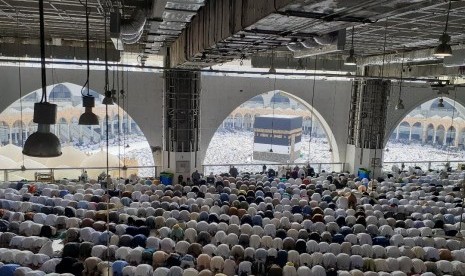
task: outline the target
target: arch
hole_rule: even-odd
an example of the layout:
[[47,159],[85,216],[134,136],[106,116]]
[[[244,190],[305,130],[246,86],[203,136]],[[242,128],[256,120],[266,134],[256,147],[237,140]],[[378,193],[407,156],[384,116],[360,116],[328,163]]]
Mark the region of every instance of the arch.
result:
[[434,137],[435,132],[435,128],[433,124],[431,123],[429,124],[428,125],[426,131],[426,138],[424,142],[431,144],[432,144],[435,138]]
[[443,145],[445,141],[445,127],[441,124],[436,127],[435,138],[435,144]]
[[246,130],[251,130],[253,126],[253,122],[252,115],[250,113],[246,113],[244,116],[244,125]]
[[414,141],[421,142],[422,140],[422,135],[423,131],[422,124],[421,122],[416,122],[412,125],[411,130],[411,132],[410,141]]
[[[301,105],[310,112],[314,111],[312,116],[305,116],[305,126],[302,121],[302,126],[310,128],[319,121],[321,125],[322,131],[326,136],[329,142],[329,146],[332,150],[331,154],[329,150],[326,157],[328,157],[327,162],[331,159],[335,162],[339,162],[339,149],[337,145],[336,140],[328,124],[314,107],[310,106],[310,104],[299,97],[290,93],[284,91],[280,91],[279,94],[279,98],[274,100],[284,103],[290,103],[292,100]],[[257,112],[253,114],[247,113],[244,116],[244,122],[245,128],[251,130],[254,124],[255,118],[261,115],[266,115],[261,112]],[[223,122],[223,125],[227,125],[234,111],[227,115]],[[271,114],[269,106],[266,110],[266,114]],[[248,104],[241,103],[236,107],[238,108]],[[279,112],[279,114],[284,114],[282,108]],[[286,96],[287,100],[280,100]],[[294,112],[302,112],[301,111],[294,110]],[[314,123],[309,119],[313,119],[315,121]],[[273,94],[274,98],[278,94]],[[266,94],[275,92],[267,92]],[[207,148],[211,147],[209,145]]]
[[9,143],[10,131],[10,127],[7,122],[3,121],[0,121],[0,141],[2,145],[5,145]]
[[242,129],[243,127],[243,118],[242,114],[238,113],[236,113],[234,117],[234,128],[237,129]]
[[450,126],[447,130],[445,137],[445,145],[450,146],[454,146],[455,144],[456,134],[456,130],[454,126]]
[[19,120],[15,120],[13,124],[10,133],[11,137],[11,141],[14,145],[21,146],[27,137],[26,138],[27,133],[26,126],[23,121]]
[[399,125],[398,130],[399,136],[398,134],[398,139],[403,140],[409,141],[409,135],[410,137],[411,128],[410,123],[404,121]]
[[[100,149],[100,143],[105,133],[106,124],[104,119],[107,106],[101,105],[101,100],[102,96],[96,92],[91,90],[90,92],[96,99],[96,104],[93,111],[97,116],[100,124],[93,126],[78,125],[79,117],[83,111],[81,96],[81,86],[69,83],[61,83],[63,84],[52,85],[47,87],[47,91],[50,102],[58,104],[56,124],[50,126],[50,131],[53,133],[61,140],[63,148],[68,142],[73,146],[84,152],[88,153]],[[37,124],[32,121],[33,113],[33,109],[35,101],[27,102],[22,100],[22,106],[18,100],[7,107],[0,116],[2,118],[8,118],[8,122],[14,120],[22,114],[27,124],[17,120],[12,122],[12,126],[8,131],[0,129],[0,141],[3,143],[7,142],[20,146],[22,142],[26,140],[27,135],[37,131]],[[128,159],[131,164],[137,165],[137,163],[145,166],[153,164],[153,156],[148,144],[144,143],[147,137],[140,138],[141,131],[134,120],[123,110],[118,105],[113,105],[108,107],[109,114],[113,114],[116,109],[121,109],[125,118],[128,123],[127,129],[133,131],[128,131],[131,135],[128,144],[136,144],[135,152],[125,151],[128,155],[124,158]],[[40,93],[36,90],[24,96],[23,98],[34,99]],[[153,173],[153,168],[145,171]],[[113,141],[109,146],[114,146]],[[136,158],[140,161],[132,161]],[[23,129],[22,135],[21,128]]]
[[[419,89],[419,90],[413,92],[412,95],[416,93],[422,93],[417,95],[419,99],[420,98],[424,100],[420,102],[415,102],[415,104],[408,107],[400,113],[394,115],[395,119],[386,126],[387,130],[385,135],[384,144],[384,148],[389,141],[388,137],[393,137],[397,130],[400,123],[405,120],[406,117],[419,106],[422,107],[431,108],[434,101],[438,99],[437,93],[432,93],[426,96],[423,90]],[[442,97],[445,103],[446,103],[450,106],[455,107],[456,112],[455,114],[456,118],[458,116],[465,117],[465,102],[460,99],[459,97],[453,98],[453,95],[443,95]],[[454,93],[458,93],[455,90]],[[430,111],[428,110],[422,110],[425,111]]]

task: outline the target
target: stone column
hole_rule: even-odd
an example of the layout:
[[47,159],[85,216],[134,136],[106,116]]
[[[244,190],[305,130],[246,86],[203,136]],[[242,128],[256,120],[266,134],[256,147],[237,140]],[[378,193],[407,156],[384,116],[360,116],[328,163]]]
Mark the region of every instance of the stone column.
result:
[[386,119],[389,92],[390,90],[390,81],[386,81],[379,79],[372,79],[364,81],[356,81],[352,90],[352,97],[350,106],[348,135],[349,139],[346,157],[346,162],[349,167],[349,171],[354,171],[356,174],[361,167],[371,171],[370,177],[375,178],[381,175]]
[[455,133],[454,142],[454,146],[457,147],[459,146],[460,138],[461,134],[459,130],[457,129]]
[[427,138],[427,128],[423,128],[422,133],[422,143],[424,144],[426,142]]
[[434,129],[433,138],[433,144],[436,144],[436,139],[437,131],[438,130]]
[[410,127],[409,132],[409,136],[408,140],[410,143],[412,136],[412,127]]
[[396,129],[396,140],[399,140],[399,136],[400,130],[399,131],[400,127],[399,125]]
[[196,169],[201,170],[201,165],[198,161],[198,155],[200,140],[199,134],[200,120],[200,74],[196,72],[170,70],[165,72],[165,103],[164,107],[165,119],[165,140],[163,162],[163,169],[175,173],[175,182],[180,174],[186,179]]
[[446,129],[444,132],[443,145],[446,145],[444,146],[448,145],[448,140],[447,142],[448,134],[447,136],[448,131]]

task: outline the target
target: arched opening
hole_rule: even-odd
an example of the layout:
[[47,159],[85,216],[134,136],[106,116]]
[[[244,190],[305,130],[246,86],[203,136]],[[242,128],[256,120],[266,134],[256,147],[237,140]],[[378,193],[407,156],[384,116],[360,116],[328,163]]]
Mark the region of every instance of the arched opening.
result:
[[444,145],[445,139],[445,127],[442,125],[438,125],[440,126],[437,126],[435,134],[435,139],[434,143],[438,145]]
[[446,139],[445,142],[447,146],[455,146],[456,130],[453,126],[450,126],[447,131],[445,138]]
[[425,142],[429,144],[433,144],[435,129],[433,124],[428,124],[426,133],[426,137]]
[[422,124],[419,122],[417,122],[412,125],[410,141],[417,142],[421,142],[422,136]]
[[[72,175],[67,176],[63,173],[56,173],[62,177],[75,179],[80,175],[79,170],[68,168],[86,168],[97,164],[101,167],[105,167],[106,163],[100,155],[105,156],[102,152],[106,147],[106,131],[105,116],[106,108],[101,102],[104,96],[94,91],[89,92],[96,98],[96,104],[92,111],[99,117],[99,125],[91,126],[78,125],[78,120],[84,109],[82,105],[81,86],[69,83],[60,83],[46,88],[50,102],[58,105],[56,124],[51,126],[51,132],[58,136],[62,144],[63,157],[58,157],[54,163],[55,158],[32,158],[26,157],[26,160],[33,160],[35,165],[46,168],[53,168],[60,167],[56,171],[66,168]],[[117,105],[108,106],[109,114],[121,114],[121,120],[109,120],[109,132],[112,133],[111,126],[118,128],[118,122],[125,127],[125,134],[119,134],[120,140],[109,139],[109,156],[115,160],[119,160],[120,166],[153,166],[154,164],[152,152],[145,137],[136,123],[124,110]],[[28,136],[37,131],[37,125],[32,121],[34,108],[39,89],[24,96],[12,104],[0,114],[0,141],[2,145],[9,145],[9,150],[21,155],[22,141],[26,140]],[[142,176],[153,176],[154,168],[131,170]],[[76,158],[65,159],[65,155],[77,156],[77,152],[83,154],[77,163]],[[92,158],[93,162],[85,163],[86,158],[97,154],[101,157]],[[90,177],[95,177],[102,172],[101,168]],[[30,180],[31,174],[23,174],[26,179]],[[18,163],[18,168],[22,165]],[[115,170],[111,170],[113,175]],[[127,144],[131,145],[128,149]],[[18,177],[20,174],[15,173]]]
[[13,124],[12,130],[11,133],[12,139],[12,143],[17,146],[22,146],[23,142],[24,140],[25,142],[27,132],[25,124],[20,120],[16,120]]
[[390,137],[386,144],[387,151],[384,154],[385,169],[390,169],[393,163],[407,162],[410,165],[415,164],[423,168],[438,168],[442,166],[444,160],[454,161],[455,160],[463,160],[465,139],[465,107],[449,98],[443,97],[444,108],[438,107],[439,98],[432,99],[420,104],[414,108],[412,108],[391,133]]
[[9,143],[10,132],[10,128],[8,124],[4,121],[0,121],[0,139],[1,145],[5,145]]
[[[278,93],[273,91],[259,95],[263,99],[267,99],[268,104],[261,106],[256,106],[257,96],[242,104],[227,117],[217,130],[208,147],[204,162],[205,173],[213,172],[218,173],[229,171],[229,166],[234,164],[242,171],[260,172],[264,163],[269,168],[276,169],[280,166],[292,164],[321,163],[333,163],[333,155],[337,148],[334,137],[328,138],[328,127],[324,128],[319,118],[312,110],[316,112],[309,104],[290,94],[282,91]],[[223,132],[222,128],[227,128],[232,125],[236,128],[234,132]],[[322,166],[322,169],[330,170],[332,165]],[[253,114],[245,112],[253,108]],[[294,121],[298,126],[294,129]],[[283,121],[277,122],[278,118]],[[298,134],[294,136],[293,131]],[[242,120],[239,125],[238,120]]]
[[398,133],[399,131],[398,140],[410,141],[409,140],[411,128],[409,123],[407,122],[402,122],[399,126],[399,128]]

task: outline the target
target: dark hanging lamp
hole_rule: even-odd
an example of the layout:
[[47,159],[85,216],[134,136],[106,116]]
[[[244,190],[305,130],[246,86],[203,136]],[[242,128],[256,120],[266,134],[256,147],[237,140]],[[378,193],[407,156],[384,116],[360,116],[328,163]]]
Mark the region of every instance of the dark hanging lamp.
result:
[[103,100],[102,99],[102,104],[107,105],[113,105],[114,103],[112,90],[110,90],[109,85],[108,70],[109,72],[108,65],[108,58],[107,39],[107,15],[105,12],[104,29],[104,36],[105,36],[104,40],[105,46],[104,50],[105,56],[105,96]]
[[346,59],[344,63],[344,65],[355,66],[357,63],[354,53],[354,27],[352,27],[351,47],[351,48],[349,52],[349,56]]
[[396,110],[403,110],[405,109],[402,98],[402,88],[403,76],[403,72],[404,68],[403,67],[404,56],[405,50],[402,55],[401,68],[400,75],[399,92],[399,97],[398,102],[395,107]]
[[452,51],[451,47],[449,43],[451,38],[450,37],[447,32],[448,26],[449,15],[451,7],[451,0],[449,0],[449,3],[447,13],[445,28],[443,33],[440,37],[439,40],[440,44],[436,47],[434,52],[434,56],[441,58],[452,56]]
[[39,0],[40,28],[40,40],[41,62],[42,95],[41,101],[34,104],[34,111],[33,122],[38,124],[38,128],[36,132],[30,135],[25,142],[22,153],[27,156],[44,158],[47,157],[56,157],[62,154],[60,141],[56,135],[50,132],[50,125],[51,125],[56,123],[57,105],[47,102],[46,81],[45,58],[45,47],[44,14],[43,0]]
[[[89,39],[90,41],[89,34],[89,9],[87,4],[87,0],[85,4],[86,18],[86,37],[87,59],[87,79],[81,91],[82,96],[83,106],[85,108],[85,112],[80,116],[78,124],[81,125],[99,125],[98,117],[94,112],[93,114],[92,108],[95,107],[95,99],[90,93],[89,85],[90,65],[90,52]],[[87,89],[87,94],[83,94],[84,89]]]

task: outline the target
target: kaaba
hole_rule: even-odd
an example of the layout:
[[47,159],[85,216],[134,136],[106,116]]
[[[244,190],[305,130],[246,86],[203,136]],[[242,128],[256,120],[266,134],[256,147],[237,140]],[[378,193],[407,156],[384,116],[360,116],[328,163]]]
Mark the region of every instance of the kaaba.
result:
[[302,128],[302,117],[298,116],[276,115],[263,115],[255,118],[254,127],[254,142],[253,159],[256,160],[276,162],[282,163],[293,162],[299,157],[301,148]]

